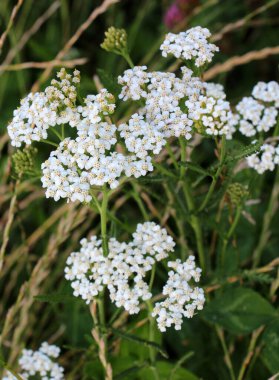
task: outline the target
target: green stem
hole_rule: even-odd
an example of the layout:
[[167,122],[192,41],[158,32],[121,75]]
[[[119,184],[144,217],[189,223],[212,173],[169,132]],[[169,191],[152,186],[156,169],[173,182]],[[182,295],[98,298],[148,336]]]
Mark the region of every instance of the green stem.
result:
[[[154,342],[155,338],[155,333],[154,335],[155,327],[155,320],[152,316],[153,306],[152,307],[152,303],[150,300],[146,301],[146,302],[148,310],[149,326],[149,340],[150,342]],[[153,347],[149,346],[149,353],[151,364],[151,368],[154,375],[154,379],[156,380],[160,380],[159,377],[156,366],[156,353]]]
[[235,217],[228,232],[223,240],[222,248],[221,253],[221,262],[222,268],[224,263],[227,246],[229,241],[232,236],[239,221],[241,214],[242,208],[241,206],[237,206]]
[[55,128],[51,128],[50,130],[58,137],[61,142],[63,139],[63,138],[60,134]]
[[101,230],[102,244],[103,252],[104,256],[108,256],[109,250],[108,246],[107,229],[107,215],[108,197],[108,193],[106,188],[104,185],[103,192],[103,197],[102,201],[100,217],[101,217]]
[[63,123],[61,126],[61,135],[63,141],[65,137],[65,126]]
[[223,351],[225,355],[224,360],[225,358],[225,362],[229,371],[231,380],[236,380],[232,364],[228,348],[227,347],[226,342],[224,337],[224,333],[222,329],[220,327],[216,326],[216,331],[221,343]]
[[198,211],[202,211],[207,205],[215,189],[216,184],[219,177],[223,168],[224,163],[225,159],[226,145],[226,140],[225,135],[222,136],[221,147],[220,160],[217,171],[216,172],[213,178],[210,186],[206,196],[200,207]]
[[257,341],[259,337],[263,331],[264,327],[262,325],[261,327],[253,332],[252,335],[249,345],[247,354],[242,363],[239,374],[237,378],[237,380],[243,380],[246,372],[247,372],[248,367],[251,362],[251,358],[255,355],[255,348]]
[[[180,181],[182,182],[183,190],[185,198],[190,214],[190,223],[194,231],[196,239],[197,249],[198,252],[200,265],[204,273],[206,269],[205,260],[205,256],[202,238],[202,232],[200,222],[197,216],[193,214],[195,212],[196,208],[193,197],[191,193],[191,189],[189,184],[187,178],[185,178],[186,167],[183,165],[181,165],[180,170]],[[186,147],[184,139],[180,138],[181,154],[181,159],[182,163],[186,161]]]
[[172,160],[174,166],[177,171],[179,168],[179,166],[173,152],[169,143],[167,141],[166,148],[169,155]]
[[55,143],[49,140],[40,140],[40,142],[44,142],[43,143],[57,147],[58,147],[58,144]]
[[262,228],[257,246],[253,253],[253,263],[252,268],[256,268],[260,262],[262,253],[266,246],[270,237],[271,232],[270,229],[270,224],[277,210],[278,206],[279,184],[279,168],[276,169],[276,174],[274,183],[269,202],[267,209],[264,215]]
[[139,192],[135,183],[133,182],[131,182],[131,184],[133,188],[133,197],[137,203],[140,210],[143,216],[145,221],[148,221],[150,219],[145,207],[145,206],[140,196],[139,197]]
[[123,58],[124,58],[131,68],[134,68],[134,65],[128,52],[126,52],[122,54]]

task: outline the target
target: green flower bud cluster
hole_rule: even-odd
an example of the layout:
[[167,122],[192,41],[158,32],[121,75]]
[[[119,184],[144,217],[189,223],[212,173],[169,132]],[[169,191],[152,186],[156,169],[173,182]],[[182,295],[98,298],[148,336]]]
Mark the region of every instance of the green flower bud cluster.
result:
[[127,45],[127,34],[125,30],[126,29],[118,29],[114,27],[110,27],[105,33],[105,37],[104,41],[101,45],[102,48],[107,51],[116,53],[117,54],[123,55],[127,54],[128,50]]
[[229,197],[232,204],[236,206],[242,203],[244,200],[249,194],[249,192],[245,186],[240,183],[236,182],[234,183],[233,183],[228,186],[227,193]]
[[22,150],[17,150],[12,156],[13,169],[15,174],[17,178],[21,177],[23,175],[27,175],[34,174],[35,170],[34,169],[35,165],[34,164],[34,158],[37,153],[37,149],[33,147],[29,146],[31,147],[26,147]]

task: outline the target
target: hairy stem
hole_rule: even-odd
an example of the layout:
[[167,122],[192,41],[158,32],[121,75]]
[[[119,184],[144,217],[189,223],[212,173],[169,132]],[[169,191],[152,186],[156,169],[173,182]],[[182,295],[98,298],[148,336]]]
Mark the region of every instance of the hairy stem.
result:
[[[186,169],[185,166],[181,165],[180,170],[180,179],[182,183],[183,189],[184,194],[188,209],[191,214],[190,217],[190,223],[194,231],[196,239],[197,248],[199,259],[200,265],[204,273],[206,268],[205,261],[205,256],[203,244],[202,232],[200,222],[198,217],[194,213],[196,209],[190,186],[188,181],[185,177],[185,173]],[[180,138],[181,154],[181,160],[183,164],[186,160],[186,152],[185,148],[186,148],[184,139]]]
[[104,256],[108,256],[109,251],[108,246],[107,227],[107,217],[108,197],[108,193],[106,188],[104,185],[103,192],[103,197],[102,202],[100,215],[101,221],[101,230],[102,244],[103,252]]
[[221,251],[221,266],[224,267],[224,263],[227,247],[228,243],[234,232],[236,228],[239,221],[241,215],[242,207],[240,206],[238,206],[236,210],[235,217],[228,232],[224,238],[223,241]]
[[213,178],[210,186],[206,196],[199,209],[199,212],[203,210],[207,205],[215,189],[216,184],[223,168],[224,163],[225,159],[226,145],[226,139],[224,134],[222,137],[221,144],[221,146],[220,159],[217,171]]

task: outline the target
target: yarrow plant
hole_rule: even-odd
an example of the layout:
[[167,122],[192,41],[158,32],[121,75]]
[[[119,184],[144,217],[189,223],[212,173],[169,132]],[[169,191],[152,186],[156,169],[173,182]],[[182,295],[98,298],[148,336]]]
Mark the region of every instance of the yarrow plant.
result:
[[[28,147],[33,143],[43,142],[51,147],[48,158],[41,164],[41,181],[47,198],[83,203],[100,214],[100,235],[82,239],[80,250],[71,253],[66,261],[65,278],[70,281],[74,296],[82,298],[89,305],[94,324],[92,334],[99,349],[99,357],[104,369],[106,379],[112,379],[112,370],[108,358],[108,331],[106,301],[107,294],[115,307],[131,315],[140,313],[146,307],[150,324],[149,344],[154,342],[154,320],[162,333],[172,327],[180,331],[184,318],[191,318],[205,306],[205,293],[203,288],[194,285],[207,276],[209,258],[204,247],[204,235],[199,213],[208,211],[218,182],[224,183],[227,175],[225,166],[236,159],[228,154],[227,145],[237,134],[254,140],[244,143],[244,149],[237,157],[246,159],[248,166],[261,174],[268,170],[274,170],[279,161],[279,149],[275,143],[278,130],[279,84],[275,82],[259,82],[252,91],[252,97],[244,97],[235,107],[228,101],[222,84],[204,82],[202,74],[220,48],[210,42],[211,34],[209,30],[198,26],[178,34],[168,33],[160,48],[163,57],[171,56],[180,60],[180,69],[175,73],[164,71],[149,71],[147,66],[134,66],[129,54],[127,35],[123,29],[109,28],[102,46],[106,50],[123,56],[130,67],[118,76],[119,94],[112,94],[107,88],[100,88],[98,94],[89,94],[82,99],[79,89],[81,78],[78,69],[71,74],[62,68],[44,91],[29,94],[21,102],[8,126],[11,143],[14,147],[26,146],[14,155],[15,171],[21,173],[28,170],[33,173],[33,159]],[[137,187],[138,180],[157,179],[153,172],[165,175],[165,189],[174,197],[177,193],[181,207],[187,207],[188,228],[193,232],[199,267],[190,248],[177,259],[176,243],[167,230],[149,219]],[[124,241],[108,234],[108,224],[113,221],[123,224],[109,209],[109,200],[127,185],[131,185],[145,222],[138,223],[130,241]],[[38,373],[44,379],[63,379],[63,370],[50,359],[59,355],[58,350],[44,343],[38,352],[24,351],[19,363],[23,370],[23,379]],[[228,243],[232,237],[241,215],[242,207],[249,193],[247,189],[236,182],[226,186],[216,221],[220,221],[223,206],[228,204],[231,224],[224,237],[217,260],[220,264],[222,273]],[[188,154],[197,135],[211,141],[218,163],[207,170],[188,160]],[[199,206],[192,192],[189,170],[199,173],[196,185],[206,177],[213,179]],[[159,289],[153,285],[157,269],[160,276],[167,275],[167,279]],[[117,121],[120,108],[132,104],[132,111]],[[176,227],[183,236],[185,226],[177,221]],[[154,367],[154,346],[150,350],[150,361]],[[263,135],[273,129],[275,134],[270,138]],[[170,178],[177,183],[168,189]],[[211,245],[214,251],[216,242],[214,237]]]

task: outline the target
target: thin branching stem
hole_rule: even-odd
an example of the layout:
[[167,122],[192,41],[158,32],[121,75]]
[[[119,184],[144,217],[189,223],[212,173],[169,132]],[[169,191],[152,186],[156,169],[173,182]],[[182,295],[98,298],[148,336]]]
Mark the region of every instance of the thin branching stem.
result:
[[[203,242],[202,231],[199,219],[195,214],[196,208],[193,197],[191,191],[190,185],[188,180],[185,176],[186,169],[184,165],[181,165],[180,172],[180,180],[182,184],[184,194],[188,209],[191,214],[190,217],[190,223],[194,231],[196,239],[197,248],[199,259],[200,265],[204,273],[206,269],[205,260],[205,255],[204,251]],[[184,139],[180,138],[181,154],[181,158],[182,164],[186,162],[186,148]]]

